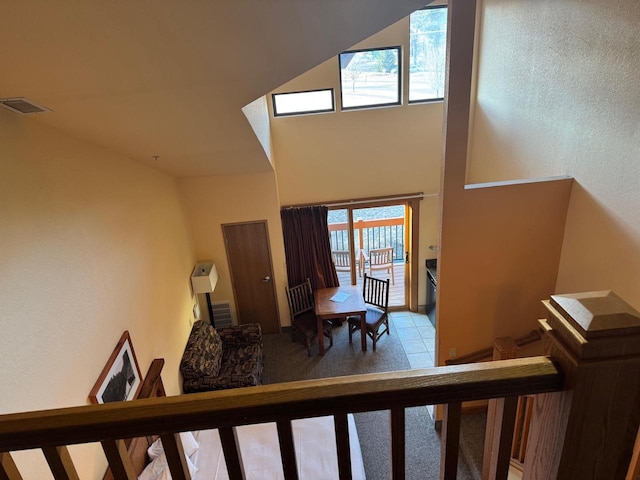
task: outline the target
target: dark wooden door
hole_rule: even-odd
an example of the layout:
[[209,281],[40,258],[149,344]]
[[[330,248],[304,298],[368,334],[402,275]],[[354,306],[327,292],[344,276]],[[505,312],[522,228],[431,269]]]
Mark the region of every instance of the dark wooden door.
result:
[[261,324],[262,332],[266,334],[280,332],[276,294],[274,286],[272,265],[266,221],[222,225],[223,233],[236,302],[238,322],[242,324],[257,322]]

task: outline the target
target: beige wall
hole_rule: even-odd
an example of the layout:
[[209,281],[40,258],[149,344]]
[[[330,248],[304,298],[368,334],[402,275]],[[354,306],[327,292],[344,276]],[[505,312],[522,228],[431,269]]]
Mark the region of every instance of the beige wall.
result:
[[618,0],[607,2],[592,0],[577,2],[569,0],[519,1],[483,0],[478,95],[474,120],[469,177],[473,182],[567,174],[577,179],[571,199],[556,289],[558,293],[612,289],[636,308],[640,308],[640,164],[638,150],[640,139],[640,99],[636,74],[640,69],[640,11],[637,0]]
[[437,300],[437,362],[442,365],[447,358],[466,354],[490,345],[496,336],[520,336],[533,329],[541,311],[540,300],[553,293],[556,277],[572,180],[568,178],[533,182],[505,182],[498,184],[464,185],[468,165],[467,145],[473,65],[474,24],[475,20],[472,4],[460,0],[450,6],[452,37],[449,62],[448,97],[444,108],[446,113],[444,160],[441,193],[442,203]]
[[[286,272],[283,241],[275,177],[273,173],[264,174],[209,177],[179,180],[179,187],[189,219],[195,252],[198,260],[214,260],[220,277],[215,292],[211,295],[212,301],[229,301],[232,306],[234,319],[238,320],[235,311],[235,302],[221,226],[226,223],[235,223],[259,220],[267,220],[273,266],[273,277],[277,295],[281,325],[289,325],[288,306],[285,293],[286,281]],[[206,300],[200,299],[201,309],[206,316]]]
[[437,352],[439,365],[450,357],[450,350],[455,348],[458,356],[492,345],[494,338],[501,336],[519,337],[536,328],[536,322],[543,312],[540,300],[548,297],[554,290],[572,179],[559,179],[551,181],[491,186],[476,186],[444,198],[450,202],[442,223],[442,244],[438,274]]
[[[537,181],[466,185],[471,90],[472,84],[475,11],[473,3],[457,0],[450,4],[451,39],[448,60],[448,93],[445,105],[444,152],[441,194],[441,219],[436,322],[436,363],[442,366],[447,358],[468,354],[492,344],[494,338],[500,336],[517,337],[536,327],[536,320],[541,314],[540,299],[548,297],[554,289],[572,180],[565,177]],[[442,407],[435,410],[438,418],[442,415]]]
[[[64,136],[32,119],[0,110],[0,220],[0,322],[2,329],[0,356],[1,413],[86,404],[88,394],[124,330],[129,330],[139,365],[144,375],[153,358],[165,357],[164,381],[169,394],[179,394],[178,364],[189,331],[192,303],[189,278],[194,259],[185,217],[174,180],[148,167]],[[81,446],[70,449],[82,479],[102,475],[107,464],[98,446]],[[24,478],[48,478],[42,455],[16,454]]]
[[[281,204],[286,205],[421,192],[428,194],[437,194],[439,190],[442,135],[442,102],[408,105],[405,98],[403,106],[280,118],[273,119],[271,125],[276,172]],[[418,270],[419,274],[418,303],[423,306],[426,301],[426,279],[425,258],[435,258],[435,251],[428,250],[428,246],[437,244],[438,226],[438,197],[427,197],[420,206],[420,221]],[[336,103],[339,111],[339,82],[338,59],[334,57],[279,88],[277,92],[294,91],[333,87],[336,95]],[[408,53],[409,22],[408,17],[353,47],[362,48],[402,45],[406,57]]]

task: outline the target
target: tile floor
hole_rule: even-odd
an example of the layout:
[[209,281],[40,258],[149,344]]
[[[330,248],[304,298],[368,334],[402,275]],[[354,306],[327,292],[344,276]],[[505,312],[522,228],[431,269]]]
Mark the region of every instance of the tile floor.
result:
[[[433,367],[435,355],[435,329],[427,315],[406,311],[390,313],[391,323],[400,339],[412,369]],[[508,480],[521,480],[522,474],[516,469],[510,466],[508,476]],[[428,410],[433,419],[434,414],[433,405],[428,405]]]
[[411,368],[426,368],[434,366],[435,350],[435,329],[427,315],[406,311],[390,313],[391,322],[400,339],[410,364]]

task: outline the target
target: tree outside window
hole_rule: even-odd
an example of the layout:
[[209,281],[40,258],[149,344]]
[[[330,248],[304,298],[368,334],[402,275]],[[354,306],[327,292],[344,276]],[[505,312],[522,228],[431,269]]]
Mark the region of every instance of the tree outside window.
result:
[[376,106],[400,105],[400,67],[399,63],[400,55],[400,47],[388,47],[375,49],[350,51],[343,52],[339,55],[342,110]]
[[447,9],[445,5],[440,7],[429,7],[417,11],[411,14],[410,19],[409,102],[415,102],[435,100],[441,100],[444,96],[447,17]]

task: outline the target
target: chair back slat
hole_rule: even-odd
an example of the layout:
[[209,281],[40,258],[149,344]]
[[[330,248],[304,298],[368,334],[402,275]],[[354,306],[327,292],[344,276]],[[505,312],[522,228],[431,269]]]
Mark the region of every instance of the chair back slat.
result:
[[369,276],[365,274],[363,286],[363,294],[365,302],[366,303],[370,304],[382,309],[386,312],[388,308],[389,286],[389,279],[383,280]]
[[369,250],[369,260],[370,264],[374,269],[379,268],[385,268],[393,264],[393,247],[385,247],[387,248],[373,249]]
[[322,328],[317,323],[317,319],[315,315],[315,309],[314,296],[310,280],[307,278],[305,282],[301,284],[287,289],[287,296],[290,310],[292,331],[292,338],[295,339],[297,332],[302,338],[307,348],[307,352],[310,357],[311,353],[311,342],[320,332],[330,340],[330,345],[333,346],[333,340],[332,327],[330,322],[325,319],[322,323]]
[[289,302],[289,309],[291,312],[291,318],[313,309],[314,309],[313,298],[313,291],[311,288],[311,280],[307,279],[305,282],[290,288],[287,288],[287,299]]
[[351,259],[349,250],[343,251],[337,251],[335,250],[331,252],[333,261],[336,269],[336,271],[351,271]]
[[387,247],[385,248],[373,249],[369,251],[369,272],[372,276],[374,271],[385,271],[391,275],[391,281],[395,286],[393,258],[394,259],[393,247]]
[[314,310],[314,304],[312,287],[309,278],[304,283],[287,289],[287,295],[291,316],[292,318],[300,314],[310,310]]

